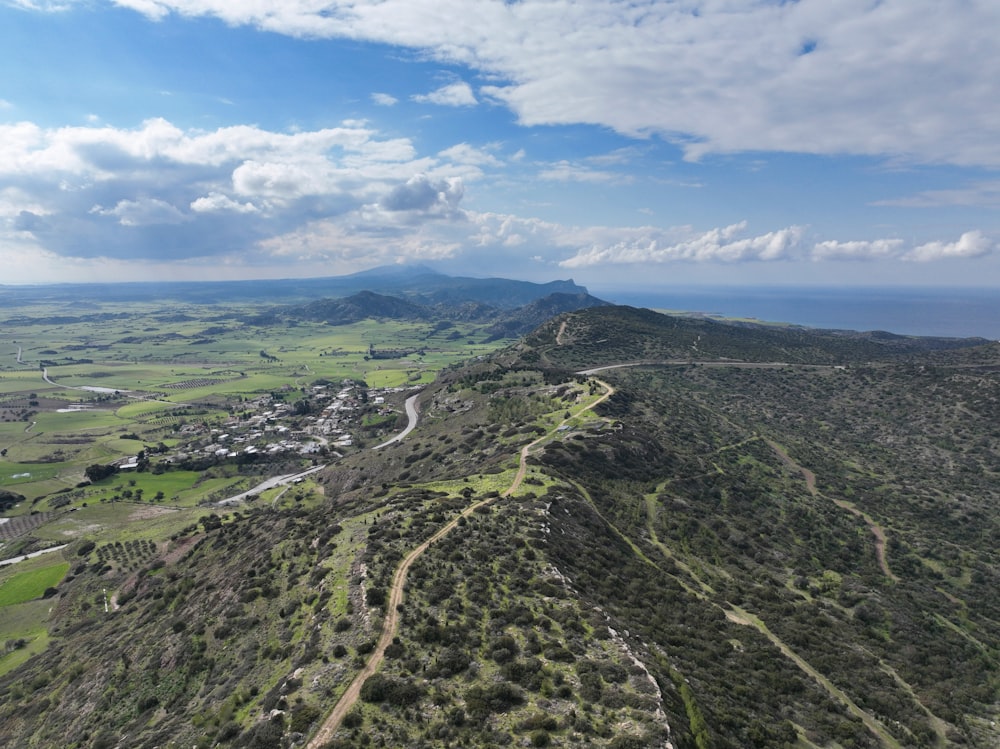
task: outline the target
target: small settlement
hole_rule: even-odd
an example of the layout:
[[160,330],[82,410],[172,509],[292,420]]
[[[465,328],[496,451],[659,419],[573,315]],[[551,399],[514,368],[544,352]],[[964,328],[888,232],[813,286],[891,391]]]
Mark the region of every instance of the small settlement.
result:
[[[401,409],[391,405],[392,396],[409,388],[371,389],[353,380],[346,380],[339,384],[318,384],[303,392],[287,386],[277,393],[265,395],[241,404],[225,422],[218,426],[194,419],[180,419],[176,434],[181,443],[171,450],[160,447],[158,461],[175,464],[207,457],[219,460],[233,459],[249,461],[265,460],[267,456],[297,454],[303,456],[321,455],[328,459],[342,457],[343,451],[356,446],[360,435],[394,423]],[[137,470],[143,456],[129,456],[113,463],[121,471]]]

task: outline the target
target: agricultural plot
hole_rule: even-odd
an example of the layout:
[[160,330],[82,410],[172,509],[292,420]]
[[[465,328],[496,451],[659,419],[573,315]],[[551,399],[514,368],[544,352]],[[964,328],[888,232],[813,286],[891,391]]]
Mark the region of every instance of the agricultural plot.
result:
[[[10,645],[0,654],[0,675],[47,648],[52,602],[39,598],[66,576],[70,559],[107,568],[110,575],[151,574],[182,540],[246,511],[265,512],[314,507],[324,497],[321,483],[310,480],[254,491],[268,476],[292,474],[378,443],[398,424],[408,389],[431,382],[442,368],[492,351],[504,341],[489,341],[482,325],[367,320],[347,325],[269,320],[266,307],[149,303],[95,303],[83,308],[45,303],[7,311],[0,345],[0,491],[8,492],[0,530],[0,558],[68,544],[65,550],[0,569],[0,640]],[[90,607],[115,606],[119,589],[95,594]],[[236,506],[222,506],[221,501],[248,493]]]
[[58,562],[26,571],[14,573],[0,583],[0,609],[12,605],[26,602],[43,596],[45,591],[56,586],[65,575],[69,567],[68,563]]

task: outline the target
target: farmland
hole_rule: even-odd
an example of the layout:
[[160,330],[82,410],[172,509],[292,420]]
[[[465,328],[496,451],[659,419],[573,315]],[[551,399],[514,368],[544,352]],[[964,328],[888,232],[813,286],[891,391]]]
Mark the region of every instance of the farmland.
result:
[[[57,307],[39,306],[8,312],[0,355],[0,484],[34,502],[80,483],[88,464],[126,459],[142,450],[157,454],[184,447],[190,441],[183,427],[220,428],[238,411],[262,409],[273,401],[291,404],[313,394],[317,385],[340,384],[346,380],[384,390],[427,384],[442,367],[494,350],[498,342],[482,343],[482,326],[456,324],[442,330],[432,324],[371,320],[339,326],[305,322],[285,325],[248,325],[262,310],[250,306],[220,309],[213,306],[109,304],[85,314],[68,315]],[[146,477],[141,488],[145,494],[175,496],[175,478]],[[397,359],[368,359],[369,347],[419,352]]]
[[[336,461],[344,455],[372,445],[395,429],[406,393],[431,381],[443,367],[493,351],[504,340],[489,340],[481,324],[447,324],[372,319],[336,326],[319,322],[255,323],[266,310],[264,306],[157,303],[94,302],[83,310],[63,304],[33,304],[7,310],[0,347],[0,481],[6,523],[0,524],[0,558],[14,557],[64,544],[144,543],[162,547],[184,530],[210,517],[227,517],[236,508],[216,506],[220,500],[248,491],[272,474],[287,474]],[[21,571],[26,563],[0,568],[0,603],[4,639],[17,644],[0,654],[0,670],[9,670],[46,645],[48,607],[37,606],[44,590],[58,586],[69,566],[58,554],[58,564],[31,559],[32,572]],[[273,506],[315,504],[323,494],[318,483],[306,479],[290,488],[276,488],[247,498]],[[399,358],[369,358],[371,348],[408,352]],[[108,466],[106,477],[93,473],[92,466]]]

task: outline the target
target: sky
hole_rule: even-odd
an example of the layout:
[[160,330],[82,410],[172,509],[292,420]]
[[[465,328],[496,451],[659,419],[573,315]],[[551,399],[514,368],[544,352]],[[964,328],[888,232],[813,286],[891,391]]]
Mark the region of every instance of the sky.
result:
[[651,289],[667,285],[999,286],[1000,273],[1000,4],[994,0],[242,0],[0,0],[0,284],[323,277],[407,261],[453,274],[547,280],[572,278],[594,290]]

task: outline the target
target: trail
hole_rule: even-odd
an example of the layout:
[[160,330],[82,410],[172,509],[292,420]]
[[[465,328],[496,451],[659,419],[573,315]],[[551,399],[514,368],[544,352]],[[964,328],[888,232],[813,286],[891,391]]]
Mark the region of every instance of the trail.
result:
[[565,332],[567,324],[567,322],[565,319],[560,325],[559,329],[556,336],[556,345],[563,346],[563,336]]
[[490,497],[472,504],[406,555],[394,574],[385,609],[386,613],[378,641],[366,664],[350,683],[316,733],[307,745],[307,749],[318,749],[332,740],[343,719],[356,703],[365,680],[376,673],[384,658],[385,651],[397,632],[403,595],[408,571],[416,560],[433,544],[450,533],[458,524],[460,519],[468,517],[478,509],[495,501],[499,498],[508,498],[520,488],[527,474],[527,458],[534,447],[560,433],[559,429],[572,418],[594,408],[615,393],[614,387],[603,381],[595,381],[605,388],[605,393],[596,400],[580,409],[571,417],[563,420],[548,432],[520,449],[518,469],[509,487],[497,497]]
[[[748,611],[727,601],[723,604],[713,600],[714,591],[697,573],[674,554],[656,535],[654,523],[656,508],[656,492],[646,496],[647,528],[653,543],[663,554],[685,572],[700,586],[700,590],[693,587],[678,576],[672,576],[686,591],[720,610],[730,622],[740,625],[753,627],[763,634],[783,655],[791,660],[800,670],[811,678],[835,700],[844,706],[846,710],[862,721],[868,730],[880,740],[883,746],[893,749],[901,749],[901,745],[877,719],[866,712],[843,691],[837,687],[822,673],[805,660],[777,635],[770,630],[762,619]],[[657,490],[662,490],[668,482],[664,482]]]
[[[875,548],[878,564],[884,575],[894,582],[898,582],[899,578],[893,573],[888,563],[887,554],[887,539],[883,528],[875,522],[873,518],[850,502],[841,499],[831,498],[832,502],[838,507],[845,510],[862,519],[875,538]],[[771,440],[767,439],[765,441],[785,465],[799,472],[804,478],[807,489],[812,496],[817,497],[822,496],[816,487],[815,474],[811,471],[793,460],[784,448]]]
[[737,606],[730,604],[731,608],[724,611],[727,618],[734,623],[753,627],[767,637],[780,652],[795,663],[800,669],[811,677],[834,698],[844,705],[849,712],[862,721],[868,730],[880,739],[883,745],[892,749],[901,749],[901,743],[887,731],[885,726],[856,704],[849,696],[836,686],[824,675],[813,667],[795,652],[776,635],[772,633],[761,619]]

